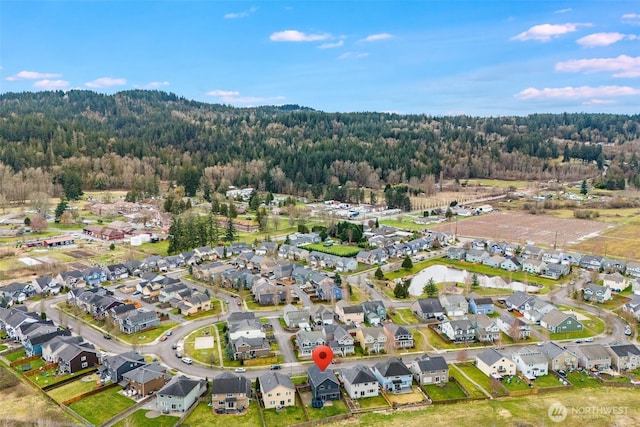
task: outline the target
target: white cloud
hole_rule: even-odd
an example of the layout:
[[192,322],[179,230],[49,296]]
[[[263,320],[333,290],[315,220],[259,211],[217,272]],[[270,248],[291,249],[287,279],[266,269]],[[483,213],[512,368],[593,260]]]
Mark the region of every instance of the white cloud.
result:
[[373,34],[368,36],[362,40],[360,41],[369,42],[370,42],[382,40],[389,39],[393,37],[391,34],[385,33],[381,33],[377,34]]
[[126,85],[127,79],[121,78],[102,77],[89,82],[85,83],[85,86],[92,88],[105,88],[115,86],[121,86]]
[[270,41],[281,42],[309,42],[326,40],[332,35],[328,34],[308,34],[295,30],[284,30],[286,31],[276,32],[270,35]]
[[578,28],[582,26],[591,26],[591,24],[585,23],[566,23],[564,24],[542,24],[533,26],[528,30],[517,35],[511,38],[511,40],[517,40],[521,41],[532,40],[544,41],[545,42],[562,35],[577,31]]
[[225,20],[226,19],[235,19],[239,18],[246,17],[255,12],[258,9],[255,7],[251,7],[251,8],[245,11],[234,13],[228,13],[224,15]]
[[54,80],[45,79],[34,82],[33,87],[40,89],[49,90],[64,89],[69,87],[69,82],[62,80]]
[[629,14],[624,14],[622,17],[622,19],[626,19],[631,20],[640,19],[640,14],[636,13],[627,13]]
[[611,104],[615,102],[612,100],[594,99],[590,99],[590,100],[582,102],[583,103],[580,105],[588,106],[596,105]]
[[624,34],[616,32],[602,32],[588,35],[577,40],[577,43],[585,47],[592,47],[607,46],[613,44],[617,42],[625,39],[630,40],[636,40],[638,36],[631,34]]
[[152,81],[145,85],[146,88],[156,88],[165,86],[169,86],[171,84],[167,81]]
[[363,52],[346,52],[341,55],[337,58],[341,60],[351,58],[363,58],[368,56],[370,54]]
[[555,67],[555,71],[568,72],[581,72],[592,73],[605,71],[614,73],[613,77],[627,78],[640,77],[640,56],[636,57],[631,57],[624,54],[614,58],[598,58],[590,59],[570,60],[557,63]]
[[627,86],[602,86],[596,87],[583,86],[579,87],[547,88],[542,89],[532,88],[527,88],[514,96],[522,100],[542,99],[575,99],[586,98],[595,99],[611,97],[625,96],[640,95],[640,89]]
[[565,9],[561,9],[554,11],[554,14],[562,14],[567,13],[572,11],[572,9],[570,8],[563,8]]
[[7,77],[6,80],[11,81],[25,80],[32,79],[48,79],[61,77],[61,74],[55,73],[43,73],[31,71],[20,71],[20,72],[12,76]]
[[249,104],[268,103],[270,102],[283,100],[286,98],[282,96],[268,97],[256,97],[240,96],[240,91],[213,90],[206,93],[206,95],[218,98],[222,102],[228,104]]
[[327,49],[340,47],[344,45],[344,41],[342,40],[337,41],[339,42],[331,43],[326,43],[319,46],[318,47],[318,48],[323,49]]

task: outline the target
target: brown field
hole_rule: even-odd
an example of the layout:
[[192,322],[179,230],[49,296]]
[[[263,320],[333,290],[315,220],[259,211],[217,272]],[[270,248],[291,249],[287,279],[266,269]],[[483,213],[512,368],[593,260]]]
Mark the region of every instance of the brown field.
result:
[[574,249],[586,253],[592,253],[596,255],[632,259],[638,259],[640,256],[640,219],[636,219],[607,230],[601,234],[590,239],[579,242],[573,246]]
[[457,227],[457,235],[472,238],[484,238],[499,241],[519,242],[525,245],[527,241],[532,241],[537,245],[544,245],[553,246],[555,241],[560,248],[575,244],[585,239],[593,237],[607,229],[608,225],[600,222],[586,220],[555,218],[539,215],[495,212],[490,214],[461,219],[444,224],[437,225],[429,228],[438,231],[446,231],[455,233]]
[[87,259],[88,258],[95,256],[95,253],[90,251],[84,250],[71,250],[73,251],[69,251],[65,252],[66,254],[75,258]]
[[88,265],[79,262],[75,262],[66,264],[76,270],[83,270],[89,267],[88,266]]

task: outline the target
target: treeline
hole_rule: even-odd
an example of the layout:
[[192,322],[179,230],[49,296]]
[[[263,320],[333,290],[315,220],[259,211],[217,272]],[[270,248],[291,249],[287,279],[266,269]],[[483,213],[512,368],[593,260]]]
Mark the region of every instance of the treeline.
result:
[[[50,175],[51,191],[67,191],[64,182],[77,182],[77,174],[84,190],[131,189],[133,199],[158,194],[158,181],[171,181],[183,186],[187,195],[202,191],[225,191],[229,185],[252,186],[258,190],[318,198],[338,195],[356,201],[371,197],[361,189],[381,190],[387,186],[408,185],[416,192],[429,192],[440,178],[564,179],[577,180],[594,176],[605,160],[614,160],[615,154],[603,153],[601,144],[615,143],[621,146],[640,137],[639,115],[587,114],[533,115],[522,117],[481,118],[464,116],[442,117],[385,113],[325,113],[294,105],[278,107],[239,108],[191,101],[166,92],[135,90],[106,95],[89,91],[74,90],[66,92],[8,93],[0,95],[0,162],[15,175],[31,169]],[[3,186],[0,191],[7,199],[14,199]]]

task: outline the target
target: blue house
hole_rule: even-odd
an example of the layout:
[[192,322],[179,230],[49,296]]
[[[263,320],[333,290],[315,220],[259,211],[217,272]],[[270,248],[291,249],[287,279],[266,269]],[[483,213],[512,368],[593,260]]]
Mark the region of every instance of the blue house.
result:
[[71,336],[71,333],[66,329],[64,330],[59,330],[27,338],[24,343],[24,347],[27,357],[29,357],[42,354],[42,345],[52,339],[58,336]]
[[83,278],[87,285],[90,286],[95,287],[106,281],[107,281],[107,274],[102,268],[93,267],[83,271]]
[[393,357],[381,362],[375,364],[373,368],[373,373],[382,389],[386,391],[391,391],[394,393],[410,392],[412,385],[412,372],[400,359]]
[[308,371],[308,381],[310,385],[313,399],[325,401],[326,400],[340,400],[340,387],[339,382],[332,370],[326,369],[323,373],[316,365],[312,365]]
[[492,299],[488,297],[470,296],[468,300],[469,304],[469,309],[470,313],[475,314],[485,314],[489,315],[494,313],[494,305]]

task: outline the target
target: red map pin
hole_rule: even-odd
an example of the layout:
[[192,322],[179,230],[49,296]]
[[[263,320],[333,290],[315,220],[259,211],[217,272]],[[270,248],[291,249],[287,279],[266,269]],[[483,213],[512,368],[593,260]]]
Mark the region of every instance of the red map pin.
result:
[[315,348],[312,353],[312,357],[315,363],[323,373],[332,361],[334,356],[332,351],[330,347],[325,345],[322,345]]

